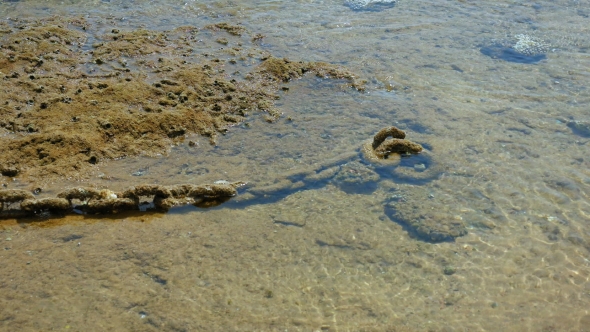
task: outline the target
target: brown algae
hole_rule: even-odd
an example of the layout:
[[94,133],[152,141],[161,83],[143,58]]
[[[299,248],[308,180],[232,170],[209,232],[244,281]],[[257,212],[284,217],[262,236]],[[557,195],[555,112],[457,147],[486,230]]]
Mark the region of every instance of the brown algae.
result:
[[[255,48],[240,46],[249,41],[240,37],[248,33],[245,28],[222,24],[206,27],[209,31],[193,27],[182,27],[169,31],[132,30],[114,29],[103,35],[94,32],[91,24],[82,19],[49,18],[35,21],[15,20],[4,22],[0,37],[0,97],[2,101],[0,108],[0,170],[4,176],[17,176],[28,181],[50,181],[54,178],[86,179],[96,163],[131,156],[165,154],[171,145],[182,141],[186,135],[195,133],[209,137],[213,144],[217,135],[244,121],[249,114],[263,113],[270,123],[282,114],[274,105],[280,86],[309,72],[323,77],[345,79],[355,88],[362,90],[364,82],[357,80],[353,74],[337,66],[319,62],[297,62],[273,57]],[[221,51],[210,48],[199,49],[198,40],[210,37],[212,45],[217,38],[221,33],[229,45]],[[252,61],[259,63],[244,76],[238,71],[229,73],[228,65],[247,70]],[[86,45],[91,38],[96,41],[91,45]]]

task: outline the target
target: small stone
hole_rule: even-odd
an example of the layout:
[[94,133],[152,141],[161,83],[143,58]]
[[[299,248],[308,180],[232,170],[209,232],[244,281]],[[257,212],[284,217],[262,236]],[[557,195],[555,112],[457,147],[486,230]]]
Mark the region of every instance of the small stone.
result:
[[271,290],[266,290],[265,293],[265,297],[268,298],[273,298],[274,296],[273,291]]
[[567,124],[570,129],[576,134],[583,137],[590,137],[590,122],[586,121],[581,121],[575,120],[577,121],[571,121]]
[[446,266],[443,271],[445,275],[451,275],[455,274],[456,270],[454,267],[450,266]]

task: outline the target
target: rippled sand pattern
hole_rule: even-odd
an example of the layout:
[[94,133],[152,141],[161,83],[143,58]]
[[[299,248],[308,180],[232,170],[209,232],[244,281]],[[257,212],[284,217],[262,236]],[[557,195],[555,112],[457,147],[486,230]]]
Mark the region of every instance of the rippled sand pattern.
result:
[[[101,163],[92,184],[117,190],[136,183],[207,183],[218,180],[247,181],[251,185],[229,202],[211,209],[183,208],[163,213],[0,221],[0,331],[250,331],[590,331],[590,140],[582,125],[590,122],[589,108],[590,96],[590,7],[586,1],[538,1],[533,4],[510,1],[403,1],[381,10],[353,11],[342,1],[264,1],[255,5],[237,0],[148,4],[113,0],[37,5],[34,1],[0,2],[2,17],[85,14],[110,20],[118,26],[170,29],[186,24],[239,23],[264,37],[260,45],[274,55],[343,65],[370,81],[364,93],[312,76],[288,84],[276,104],[285,114],[271,125],[258,116],[220,137],[215,148],[204,137],[186,137],[197,144],[173,146],[169,155],[158,158],[141,157]],[[386,125],[396,125],[428,150],[437,171],[434,177],[424,178],[419,157],[403,158],[397,173],[382,177],[372,193],[344,192],[334,177],[297,184],[292,175],[317,170],[323,162],[345,156],[358,160],[360,146]],[[467,234],[451,242],[432,243],[417,237],[407,225],[392,219],[384,207],[391,203],[410,218],[428,218],[443,225],[451,220],[463,224]],[[551,45],[545,59],[533,64],[506,61],[482,53],[482,47],[507,44],[518,34],[530,35]],[[43,189],[46,194],[79,184],[65,179]],[[0,182],[11,188],[35,188],[2,176]],[[253,198],[248,191],[277,186]]]

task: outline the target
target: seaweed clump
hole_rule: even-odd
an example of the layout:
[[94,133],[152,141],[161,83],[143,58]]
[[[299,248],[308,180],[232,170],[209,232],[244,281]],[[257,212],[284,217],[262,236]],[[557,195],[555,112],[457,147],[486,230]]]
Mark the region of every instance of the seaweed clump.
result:
[[[221,23],[207,26],[211,33],[202,33],[200,28],[187,26],[167,31],[113,29],[99,36],[91,23],[82,18],[50,18],[35,21],[13,20],[3,22],[0,34],[0,99],[3,103],[0,107],[0,169],[1,175],[41,182],[56,178],[87,179],[92,170],[103,161],[142,154],[150,156],[165,154],[172,145],[182,142],[187,134],[205,135],[214,145],[217,136],[244,121],[249,115],[260,114],[271,123],[282,114],[274,105],[280,86],[309,72],[325,77],[347,80],[349,85],[361,90],[364,85],[353,74],[338,66],[319,62],[293,61],[271,57],[243,36],[249,33],[244,27]],[[221,51],[215,40],[221,38],[228,43]],[[86,44],[91,35],[95,41],[88,52]],[[259,65],[252,70],[249,66],[253,58]],[[228,72],[228,66],[240,70]]]

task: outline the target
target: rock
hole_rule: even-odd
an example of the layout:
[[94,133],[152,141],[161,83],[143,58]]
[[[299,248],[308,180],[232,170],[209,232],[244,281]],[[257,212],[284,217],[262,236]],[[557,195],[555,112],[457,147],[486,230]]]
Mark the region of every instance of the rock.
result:
[[536,63],[542,60],[546,59],[546,54],[551,46],[541,39],[536,37],[525,34],[516,34],[513,39],[499,42],[497,41],[490,45],[481,47],[480,52],[495,59],[499,59],[511,62],[522,63]]
[[446,275],[451,275],[455,274],[456,270],[453,266],[445,266],[443,270],[443,273]]
[[547,53],[549,49],[549,45],[544,41],[539,38],[535,37],[525,34],[519,34],[514,37],[518,40],[512,47],[516,52],[525,56],[532,57],[543,54]]
[[393,7],[396,4],[397,0],[346,0],[344,4],[353,10],[358,11],[366,10],[371,11],[376,11],[385,8]]
[[567,126],[572,130],[572,132],[580,136],[585,137],[590,137],[590,122],[588,121],[579,121],[575,120],[577,121],[572,121],[568,122]]

